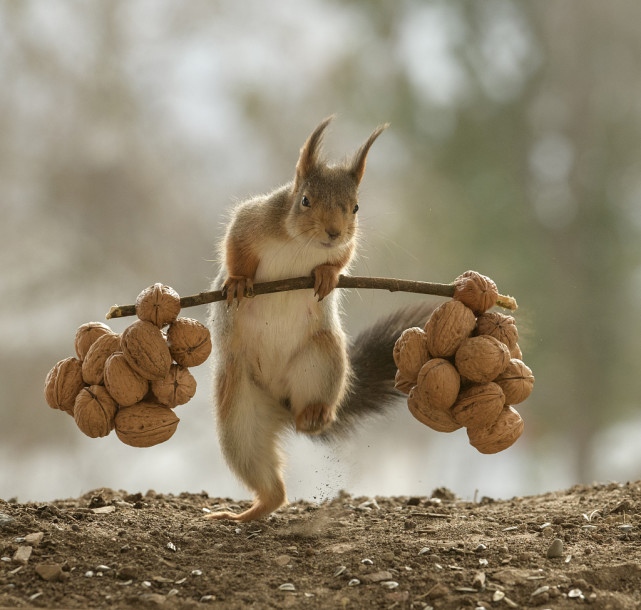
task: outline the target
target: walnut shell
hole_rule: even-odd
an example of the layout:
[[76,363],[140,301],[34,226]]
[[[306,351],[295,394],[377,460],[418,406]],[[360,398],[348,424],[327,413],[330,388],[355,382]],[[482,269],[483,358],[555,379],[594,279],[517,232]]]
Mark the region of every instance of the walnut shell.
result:
[[187,403],[195,395],[197,383],[195,379],[188,369],[177,364],[172,364],[168,375],[162,380],[158,380],[151,382],[151,391],[158,401],[158,402],[171,408]]
[[510,349],[510,352],[511,358],[516,359],[523,360],[523,355],[519,345],[518,346],[518,342],[514,347]]
[[138,296],[136,300],[135,307],[136,313],[139,319],[150,322],[160,328],[175,321],[181,309],[179,294],[172,288],[164,285],[160,283],[156,283],[142,291]]
[[81,390],[76,399],[74,411],[74,418],[81,431],[91,438],[95,438],[107,436],[113,429],[115,424],[114,422],[118,407],[115,401],[109,394],[104,386],[100,385],[92,385]]
[[172,358],[166,341],[160,329],[149,321],[137,320],[123,331],[121,339],[122,352],[132,369],[145,379],[150,380],[159,380],[164,378],[168,373],[172,362]]
[[471,310],[458,301],[451,300],[439,306],[432,314],[425,326],[425,331],[427,335],[427,345],[429,352],[433,357],[444,358],[454,355],[463,340],[470,336],[476,325],[476,319]]
[[507,367],[495,380],[504,392],[507,404],[513,405],[523,402],[531,393],[535,381],[531,369],[519,359],[511,359]]
[[196,366],[201,364],[206,361],[210,354],[212,349],[211,337],[208,329],[197,320],[189,318],[178,318],[175,322],[171,324],[167,332],[167,340],[172,357],[180,365],[186,367]]
[[89,385],[95,385],[102,384],[104,379],[104,368],[107,358],[112,354],[120,350],[120,334],[108,333],[99,337],[91,346],[87,352],[82,364],[82,374],[84,382]]
[[456,278],[454,282],[455,288],[454,299],[461,302],[471,309],[477,317],[483,313],[493,307],[498,297],[498,291],[496,285],[493,280],[474,271],[467,271]]
[[62,410],[73,416],[76,397],[82,389],[84,385],[80,360],[70,357],[58,362],[49,372],[46,377],[44,389],[45,399],[51,408]]
[[474,428],[489,426],[493,424],[501,412],[505,403],[505,398],[502,390],[496,383],[490,382],[485,384],[475,385],[461,392],[449,411],[456,422],[463,426]]
[[78,357],[82,362],[85,357],[92,344],[101,336],[113,332],[109,326],[100,322],[90,322],[82,325],[77,329],[75,337],[75,350]]
[[406,378],[400,370],[397,370],[395,377],[395,383],[394,387],[402,393],[407,394],[415,387],[416,381]]
[[427,336],[424,330],[418,327],[413,327],[404,330],[394,345],[393,355],[394,361],[398,369],[406,380],[416,382],[418,374],[422,366],[429,360],[430,356],[427,346]]
[[122,352],[116,352],[107,358],[104,369],[104,385],[109,393],[119,406],[126,407],[132,405],[142,400],[149,390],[149,382],[132,369]]
[[408,407],[411,413],[418,421],[439,432],[450,433],[463,427],[455,421],[448,410],[443,410],[427,405],[420,400],[417,395],[417,388],[413,388],[409,393],[408,402]]
[[493,337],[505,344],[511,350],[517,344],[518,338],[518,331],[514,317],[495,312],[488,312],[481,315],[477,318],[476,335],[488,335]]
[[460,389],[460,378],[459,374],[453,365],[445,359],[436,358],[430,360],[425,363],[418,374],[417,385],[417,392],[419,399],[422,404],[427,404],[437,409],[446,410],[450,408],[456,400]]
[[169,439],[174,433],[180,420],[170,408],[151,401],[143,401],[133,405],[119,410],[115,418],[115,427],[117,436],[123,443],[135,447],[149,447],[163,442]]
[[504,371],[510,360],[510,355],[508,347],[497,339],[488,335],[466,338],[457,351],[455,357],[455,365],[460,374],[467,379],[476,383],[485,383],[493,380]]
[[524,423],[519,413],[512,406],[505,406],[499,415],[495,423],[489,427],[471,428],[467,430],[469,442],[473,446],[481,453],[486,454],[493,454],[504,450],[511,446],[522,434],[524,427]]

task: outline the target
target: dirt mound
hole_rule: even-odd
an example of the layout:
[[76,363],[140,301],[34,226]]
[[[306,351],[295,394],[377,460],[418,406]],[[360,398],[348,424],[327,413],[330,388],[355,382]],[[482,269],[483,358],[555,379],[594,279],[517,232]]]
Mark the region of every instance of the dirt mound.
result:
[[39,505],[0,500],[0,607],[95,608],[155,607],[178,608],[308,607],[313,608],[508,608],[520,607],[573,608],[586,603],[597,609],[639,608],[641,604],[641,482],[574,487],[566,491],[500,501],[482,497],[478,502],[462,502],[446,489],[435,490],[431,498],[356,498],[343,494],[320,506],[299,501],[265,520],[247,524],[204,521],[201,516],[220,507],[242,508],[231,501],[202,494],[159,495],[151,491],[144,495],[100,489],[80,498]]

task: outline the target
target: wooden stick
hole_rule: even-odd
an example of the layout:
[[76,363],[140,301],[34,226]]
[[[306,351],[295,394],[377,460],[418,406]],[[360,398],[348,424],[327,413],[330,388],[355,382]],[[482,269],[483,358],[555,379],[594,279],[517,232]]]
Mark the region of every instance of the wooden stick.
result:
[[[454,294],[454,284],[445,284],[388,278],[349,276],[340,275],[337,288],[346,288],[384,289],[393,292],[398,291],[433,295],[451,298]],[[253,296],[292,290],[311,289],[314,285],[314,279],[310,277],[300,277],[255,284],[253,288]],[[225,296],[221,290],[204,292],[180,298],[181,308],[196,306],[225,300]],[[135,305],[125,305],[121,306],[113,305],[106,315],[106,319],[111,319],[135,315]],[[513,310],[517,308],[516,302],[512,297],[500,295],[495,303],[501,307]]]

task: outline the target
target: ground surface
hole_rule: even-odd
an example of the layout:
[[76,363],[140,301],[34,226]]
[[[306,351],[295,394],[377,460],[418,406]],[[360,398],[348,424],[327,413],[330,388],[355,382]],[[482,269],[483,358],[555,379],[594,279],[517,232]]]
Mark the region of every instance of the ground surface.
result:
[[[460,502],[448,490],[436,490],[432,498],[353,498],[345,494],[319,507],[300,502],[266,520],[247,524],[202,520],[203,513],[234,503],[201,495],[129,494],[106,489],[97,490],[81,498],[40,505],[0,501],[0,607],[95,608],[157,607],[172,608],[512,608],[516,607],[575,608],[587,604],[594,608],[641,608],[641,481],[635,483],[599,485],[503,501]],[[551,546],[558,556],[547,558]]]

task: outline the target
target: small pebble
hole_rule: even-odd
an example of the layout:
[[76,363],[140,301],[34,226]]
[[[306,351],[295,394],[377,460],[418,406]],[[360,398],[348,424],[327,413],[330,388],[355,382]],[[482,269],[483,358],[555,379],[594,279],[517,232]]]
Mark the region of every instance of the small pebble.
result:
[[175,544],[170,541],[170,542],[167,543],[166,548],[170,550],[171,551],[176,552],[177,550],[177,546],[176,548]]
[[58,582],[66,579],[69,575],[64,573],[61,566],[57,564],[40,564],[35,567],[36,572],[44,581]]
[[383,581],[380,583],[382,587],[389,589],[393,589],[398,587],[399,583],[395,581]]
[[370,559],[368,558],[364,558],[366,559],[361,560],[361,563],[365,565],[373,565],[374,562]]
[[19,546],[14,554],[13,558],[13,562],[22,565],[26,565],[28,562],[32,552],[32,546]]
[[547,558],[557,558],[563,556],[563,541],[558,538],[553,540],[548,549],[546,554]]
[[531,597],[535,597],[549,591],[550,587],[548,586],[541,586],[531,593]]
[[501,600],[505,597],[505,593],[502,591],[498,590],[496,591],[495,591],[492,597],[492,601],[496,602]]
[[200,576],[204,573],[201,570],[197,569],[191,571],[191,575],[196,576]]
[[90,571],[85,572],[84,576],[88,578],[90,578],[94,576],[94,572],[90,570]]
[[576,588],[577,589],[573,589],[568,592],[568,597],[571,598],[579,598],[583,597],[582,591],[580,589]]
[[213,601],[216,599],[214,595],[205,595],[201,597],[199,601],[202,603]]
[[9,515],[4,513],[0,513],[0,528],[2,528],[11,524],[15,522],[15,518]]

